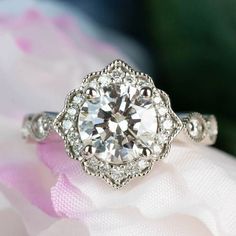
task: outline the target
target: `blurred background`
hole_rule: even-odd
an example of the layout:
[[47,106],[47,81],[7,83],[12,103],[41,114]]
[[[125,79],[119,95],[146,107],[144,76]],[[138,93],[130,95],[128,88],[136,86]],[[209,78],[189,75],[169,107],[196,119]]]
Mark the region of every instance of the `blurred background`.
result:
[[[216,114],[219,124],[219,137],[216,146],[219,148],[236,155],[236,90],[236,2],[233,0],[217,0],[213,1],[209,0],[167,0],[163,1],[153,0],[144,1],[130,0],[121,0],[117,1],[107,0],[66,0],[66,2],[96,21],[96,23],[107,29],[118,32],[130,38],[142,47],[145,57],[147,57],[147,65],[138,64],[140,60],[135,60],[139,68],[152,76],[159,87],[167,92],[170,96],[174,110],[179,111],[184,111],[189,110]],[[60,3],[64,0],[58,0]]]

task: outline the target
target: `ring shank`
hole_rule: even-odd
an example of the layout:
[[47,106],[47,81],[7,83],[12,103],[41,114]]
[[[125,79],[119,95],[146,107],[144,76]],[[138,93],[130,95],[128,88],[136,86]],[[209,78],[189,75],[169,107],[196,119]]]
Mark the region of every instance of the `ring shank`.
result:
[[[187,143],[198,143],[204,145],[213,145],[216,141],[218,130],[217,123],[216,119],[214,115],[204,115],[194,112],[189,113],[176,113],[182,122],[183,126],[180,132],[176,137],[175,140],[180,142]],[[58,113],[54,112],[49,112],[45,111],[40,113],[29,114],[24,117],[22,128],[22,137],[29,141],[38,142],[42,142],[46,140],[50,134],[54,132],[53,123]]]
[[216,117],[213,115],[206,114],[202,115],[202,114],[195,112],[191,112],[193,113],[177,113],[178,116],[182,122],[183,126],[182,129],[178,135],[177,134],[176,140],[187,143],[197,143],[205,145],[213,145],[216,141],[217,136],[218,132],[218,127]]

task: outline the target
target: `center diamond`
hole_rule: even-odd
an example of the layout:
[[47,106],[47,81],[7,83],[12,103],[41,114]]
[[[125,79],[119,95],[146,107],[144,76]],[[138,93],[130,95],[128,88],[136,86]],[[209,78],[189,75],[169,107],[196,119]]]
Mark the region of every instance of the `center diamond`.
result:
[[138,158],[144,149],[150,147],[154,140],[157,130],[157,121],[155,108],[150,97],[146,98],[140,95],[140,90],[132,84],[115,84],[111,83],[110,85],[101,88],[97,90],[98,95],[94,98],[87,98],[81,108],[78,120],[78,127],[81,139],[84,145],[90,145],[93,147],[95,156],[104,161],[115,164],[120,164],[131,161],[134,159]]

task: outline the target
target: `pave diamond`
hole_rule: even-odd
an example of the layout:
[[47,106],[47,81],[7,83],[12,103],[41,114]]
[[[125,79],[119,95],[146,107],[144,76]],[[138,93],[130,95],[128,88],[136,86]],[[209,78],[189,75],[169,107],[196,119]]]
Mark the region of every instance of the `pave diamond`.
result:
[[78,121],[78,127],[82,142],[86,145],[92,145],[95,149],[95,155],[100,159],[109,163],[120,164],[127,162],[139,157],[141,150],[145,147],[149,147],[150,143],[154,142],[154,138],[158,127],[156,110],[151,100],[153,99],[140,97],[140,91],[136,86],[121,84],[110,84],[109,86],[101,88],[99,92],[100,94],[99,98],[86,100],[81,109]]
[[110,175],[112,179],[116,182],[119,182],[123,180],[126,176],[125,171],[122,169],[118,167],[111,169],[111,171]]
[[149,163],[145,160],[140,160],[138,163],[138,167],[142,170],[148,167],[149,165]]
[[162,107],[158,108],[158,113],[161,115],[165,115],[168,111],[169,110],[165,107]]
[[71,144],[75,144],[79,142],[79,134],[76,132],[72,132],[67,135],[68,140]]
[[81,147],[82,149],[81,145],[77,144],[73,145],[73,151],[76,156],[79,156],[81,152]]
[[113,70],[112,73],[112,77],[116,79],[121,79],[125,77],[125,72],[120,68]]
[[103,86],[104,86],[108,85],[111,81],[111,76],[104,74],[100,76],[98,80],[99,83]]
[[97,170],[98,171],[99,166],[99,162],[96,158],[93,158],[89,159],[89,160],[85,162],[85,165],[88,169],[89,167],[89,169],[92,173],[96,174]]
[[73,108],[69,108],[67,112],[69,115],[74,116],[76,113],[76,109],[72,107]]
[[162,100],[160,96],[161,95],[156,95],[153,100],[154,100],[155,103],[158,104],[162,102]]
[[172,120],[168,120],[170,119],[166,120],[163,122],[163,127],[164,129],[168,129],[168,130],[172,128],[173,123]]
[[63,127],[65,130],[69,130],[72,126],[73,125],[72,121],[68,120],[64,120],[63,123]]
[[72,102],[76,104],[80,104],[83,100],[83,98],[79,95],[77,95],[73,97],[73,101]]

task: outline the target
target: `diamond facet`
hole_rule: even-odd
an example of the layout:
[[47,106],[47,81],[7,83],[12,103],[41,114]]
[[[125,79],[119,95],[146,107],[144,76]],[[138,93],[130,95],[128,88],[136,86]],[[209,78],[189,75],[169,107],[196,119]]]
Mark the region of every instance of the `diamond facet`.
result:
[[165,120],[163,123],[163,127],[164,129],[168,129],[168,130],[172,128],[173,122],[169,119]]
[[101,75],[98,79],[98,82],[103,86],[104,86],[108,85],[111,81],[111,76],[105,74]]
[[125,72],[120,68],[116,69],[114,69],[111,74],[113,75],[111,76],[115,79],[120,80],[118,79],[123,79],[125,76]]
[[168,111],[169,110],[165,107],[162,107],[158,108],[158,113],[161,115],[165,115]]
[[159,94],[155,95],[155,97],[153,99],[156,104],[158,104],[162,102],[162,100]]
[[69,130],[72,126],[73,125],[72,121],[68,120],[64,120],[63,123],[63,127],[65,130]]
[[95,154],[97,158],[110,163],[121,164],[125,162],[128,162],[139,157],[140,151],[144,148],[148,147],[150,143],[154,142],[154,138],[157,131],[158,124],[157,121],[157,115],[151,98],[140,98],[140,91],[136,86],[121,84],[110,84],[109,86],[100,88],[100,97],[94,102],[86,100],[81,108],[81,109],[78,121],[78,127],[82,142],[87,145],[92,145],[95,149]]
[[76,109],[72,107],[73,108],[69,108],[67,111],[68,114],[72,116],[74,116],[76,113]]
[[76,132],[70,132],[67,136],[68,141],[72,144],[77,144],[79,141],[79,134]]
[[147,161],[145,160],[140,160],[138,163],[138,167],[142,170],[148,167],[149,166]]
[[73,97],[73,101],[72,102],[76,104],[80,104],[83,100],[83,98],[79,95],[77,95]]
[[126,176],[125,171],[122,169],[118,167],[114,167],[116,168],[112,168],[111,171],[110,175],[113,180],[113,181],[118,182],[122,181]]

